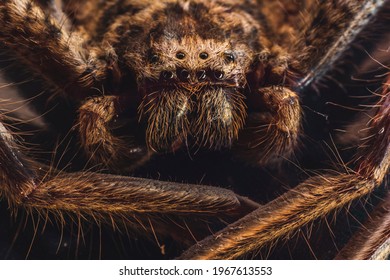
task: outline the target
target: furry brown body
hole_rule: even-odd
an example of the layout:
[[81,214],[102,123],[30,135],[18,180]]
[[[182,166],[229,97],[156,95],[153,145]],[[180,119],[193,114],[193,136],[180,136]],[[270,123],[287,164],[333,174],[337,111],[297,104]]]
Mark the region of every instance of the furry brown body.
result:
[[[9,55],[22,63],[42,81],[50,99],[57,95],[65,96],[77,110],[72,130],[77,133],[88,167],[121,175],[144,165],[154,154],[169,153],[184,149],[231,150],[234,158],[259,167],[280,164],[296,151],[302,130],[302,101],[299,95],[319,86],[340,64],[338,60],[345,58],[349,46],[369,37],[377,40],[377,36],[369,34],[373,28],[384,25],[389,15],[389,1],[334,1],[330,2],[302,1],[233,1],[137,1],[133,0],[103,1],[41,1],[11,0],[0,2],[0,15],[2,47]],[[57,162],[43,163],[18,146],[12,136],[12,130],[1,125],[0,154],[4,160],[0,170],[1,190],[11,205],[48,212],[73,214],[79,217],[89,216],[99,221],[112,220],[137,228],[155,229],[150,221],[156,215],[168,215],[175,219],[187,214],[189,221],[197,216],[242,217],[259,205],[232,192],[210,187],[186,186],[179,184],[88,172],[81,169],[67,176],[55,168]],[[357,154],[368,158],[351,160],[351,174],[314,176],[270,204],[259,209],[226,229],[225,239],[211,237],[198,247],[187,252],[185,257],[214,258],[236,258],[290,234],[310,222],[368,193],[383,181],[389,169],[389,93],[384,85],[373,121],[369,123],[365,137],[383,130],[376,139],[367,140],[365,146],[377,148],[375,152],[359,147]],[[161,234],[168,234],[170,226],[156,219]],[[215,245],[215,255],[201,255]],[[237,243],[229,237],[239,234],[244,237]]]

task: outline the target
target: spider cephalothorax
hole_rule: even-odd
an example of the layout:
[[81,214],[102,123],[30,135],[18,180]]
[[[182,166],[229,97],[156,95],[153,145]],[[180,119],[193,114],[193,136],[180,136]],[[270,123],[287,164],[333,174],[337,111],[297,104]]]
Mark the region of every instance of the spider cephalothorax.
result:
[[[147,119],[146,141],[149,148],[158,151],[177,149],[183,143],[191,143],[212,148],[230,147],[237,139],[240,131],[244,126],[247,115],[247,109],[258,110],[257,106],[264,106],[260,96],[256,102],[246,102],[246,95],[250,94],[250,90],[275,82],[279,85],[286,85],[285,77],[287,68],[279,69],[272,75],[280,77],[269,77],[272,68],[281,65],[269,65],[269,58],[273,44],[267,39],[264,27],[255,20],[254,16],[240,7],[200,1],[184,2],[167,1],[152,5],[145,9],[133,9],[116,19],[101,37],[117,53],[120,72],[131,72],[135,78],[137,86],[130,95],[138,94],[141,101],[139,108],[140,119]],[[282,62],[287,66],[288,60]]]
[[[188,246],[196,239],[210,236],[187,251],[183,258],[238,258],[292,236],[309,224],[366,195],[385,180],[389,166],[389,106],[388,73],[383,73],[388,57],[383,58],[380,70],[363,70],[361,47],[371,51],[381,40],[376,32],[383,31],[390,14],[390,0],[277,1],[135,0],[86,1],[0,0],[0,47],[7,78],[19,82],[22,93],[38,113],[39,125],[23,116],[20,107],[7,108],[19,102],[5,102],[0,125],[0,192],[14,209],[25,208],[28,213],[39,212],[39,217],[53,218],[64,224],[68,214],[81,225],[81,220],[112,224],[116,228],[153,233],[155,238],[168,235]],[[259,184],[271,182],[279,188],[255,199],[268,204],[263,206],[235,193],[242,191],[230,173],[212,183],[229,186],[235,192],[221,188],[137,178],[126,176],[139,172],[159,179],[165,163],[153,168],[153,162],[178,155],[183,150],[192,156],[202,150],[210,161],[218,153],[223,154],[222,165],[240,161],[257,176],[264,167],[274,168],[268,181],[260,179]],[[313,164],[325,171],[306,172],[302,154],[292,157],[297,150],[310,151],[309,136],[333,145],[342,168],[312,159]],[[351,76],[365,74],[378,87],[367,90]],[[374,249],[385,243],[385,233],[373,238]],[[23,134],[26,143],[15,137],[21,131],[37,131],[37,135]],[[362,110],[354,95],[375,109]],[[281,178],[274,178],[283,173],[282,163],[295,160]],[[210,232],[221,227],[221,221],[230,224],[215,236]],[[325,106],[338,103],[345,111],[330,110]],[[332,141],[336,132],[343,131],[344,140]],[[181,180],[199,183],[203,175]],[[326,120],[314,125],[312,113]],[[358,127],[360,135],[351,137],[351,127]],[[30,78],[19,78],[21,68]],[[292,189],[269,202],[288,187]],[[292,165],[297,165],[300,174],[296,174]],[[183,171],[177,163],[173,169]],[[359,112],[352,115],[346,108]],[[376,255],[369,249],[368,257]],[[322,152],[319,159],[328,158]]]

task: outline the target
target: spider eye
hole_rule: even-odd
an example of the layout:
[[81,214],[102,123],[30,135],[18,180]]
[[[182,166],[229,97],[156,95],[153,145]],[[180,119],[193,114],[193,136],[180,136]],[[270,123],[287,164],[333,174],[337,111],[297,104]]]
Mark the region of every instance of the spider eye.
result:
[[149,58],[149,61],[152,63],[157,63],[159,60],[159,56],[156,54],[151,54]]
[[208,58],[209,57],[208,53],[204,52],[203,52],[199,54],[199,57],[204,60]]
[[180,75],[181,78],[185,80],[188,80],[190,78],[190,74],[189,71],[185,70],[187,69],[182,69],[184,70],[181,70]]
[[163,71],[161,74],[162,78],[166,80],[168,80],[173,79],[174,75],[172,71]]
[[186,54],[182,52],[178,52],[177,54],[176,52],[176,58],[181,60],[184,59],[186,55],[184,55]]
[[225,61],[228,63],[233,63],[235,61],[235,57],[233,53],[229,52],[228,52],[226,53],[225,54]]
[[224,72],[222,71],[215,71],[214,73],[214,77],[218,80],[219,80],[223,79],[224,75]]

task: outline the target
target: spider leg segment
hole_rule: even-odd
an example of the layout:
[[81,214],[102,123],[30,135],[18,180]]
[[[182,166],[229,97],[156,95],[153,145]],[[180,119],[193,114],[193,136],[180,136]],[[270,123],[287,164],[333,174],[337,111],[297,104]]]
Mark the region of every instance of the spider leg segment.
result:
[[[266,245],[270,246],[280,239],[287,238],[305,225],[334,211],[369,193],[382,182],[390,167],[390,109],[390,93],[386,92],[380,103],[380,108],[372,121],[370,129],[373,134],[365,145],[369,147],[371,156],[362,153],[363,158],[360,171],[355,172],[351,171],[350,174],[328,174],[312,177],[273,201],[263,206],[219,232],[198,243],[186,251],[180,258],[185,259],[233,259],[242,257],[250,252],[258,250]],[[375,145],[379,140],[380,146]],[[381,147],[373,150],[372,147]]]
[[[37,187],[34,181],[35,173],[30,170],[27,166],[28,162],[23,160],[23,158],[18,156],[20,153],[14,144],[13,138],[2,123],[0,121],[0,151],[2,156],[0,166],[1,173],[0,176],[2,189],[0,191],[9,201],[11,203],[21,203],[21,199],[24,195],[32,192]],[[10,188],[4,188],[5,183],[8,182],[16,185]]]
[[[122,139],[114,135],[111,128],[117,124],[118,116],[123,110],[119,109],[123,103],[120,96],[102,96],[100,97],[94,97],[86,100],[80,108],[78,121],[76,128],[79,133],[82,147],[92,163],[97,164],[103,164],[104,168],[109,167],[111,171],[119,167],[123,170],[124,168],[131,169],[141,165],[151,157],[152,153],[144,147],[134,144],[130,144],[135,140],[130,138]],[[121,163],[124,163],[125,167],[121,166]]]
[[289,157],[296,147],[301,123],[301,110],[297,94],[288,88],[283,86],[277,86],[262,88],[256,93],[266,107],[268,111],[249,114],[247,127],[242,131],[239,139],[238,156],[250,162],[260,165],[264,165],[279,161],[284,158]]
[[0,2],[0,23],[2,27],[0,34],[1,43],[22,61],[42,77],[52,87],[56,90],[67,94],[77,98],[82,98],[86,96],[91,86],[96,86],[100,81],[106,77],[106,72],[108,68],[105,61],[97,58],[97,50],[85,52],[86,44],[82,35],[76,31],[67,30],[65,22],[66,18],[56,18],[52,15],[45,13],[34,1],[28,0],[4,0]]
[[345,61],[345,56],[352,53],[351,46],[357,46],[372,39],[378,38],[382,32],[386,33],[386,21],[390,12],[390,1],[386,0],[370,0],[348,1],[339,0],[331,2],[322,0],[314,9],[311,13],[312,17],[311,21],[302,31],[301,35],[304,40],[300,40],[293,48],[293,52],[300,54],[299,59],[300,63],[296,66],[307,75],[299,82],[302,89],[315,87],[317,83],[322,81],[328,74],[330,70],[334,69],[339,65],[341,61]]
[[158,223],[162,216],[173,217],[189,217],[194,216],[215,217],[234,216],[239,217],[251,211],[260,205],[243,197],[237,196],[232,192],[221,188],[196,186],[145,179],[94,173],[90,172],[70,173],[56,171],[25,158],[16,146],[13,138],[4,125],[0,123],[0,152],[2,156],[0,165],[1,193],[8,201],[10,206],[15,210],[22,208],[32,211],[55,213],[55,217],[68,214],[103,222],[117,221],[137,229],[143,226],[143,222],[147,225],[151,223],[159,224],[154,231],[164,234],[170,234],[166,222]]
[[390,194],[387,194],[382,203],[376,208],[374,212],[370,214],[370,218],[368,222],[364,224],[362,229],[352,237],[345,247],[340,251],[336,257],[336,259],[342,260],[353,259],[373,259],[377,260],[382,259],[387,259],[390,255]]

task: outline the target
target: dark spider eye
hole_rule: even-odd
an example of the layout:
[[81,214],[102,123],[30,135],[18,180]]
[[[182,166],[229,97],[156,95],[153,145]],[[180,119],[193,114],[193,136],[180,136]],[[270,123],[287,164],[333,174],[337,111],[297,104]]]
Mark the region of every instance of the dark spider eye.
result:
[[176,52],[176,58],[180,59],[180,60],[184,59],[186,55],[184,55],[186,54],[182,52],[178,52],[177,54]]
[[163,71],[161,74],[162,78],[166,80],[169,80],[173,78],[174,76],[173,72],[169,71]]
[[205,70],[201,70],[197,72],[197,77],[199,81],[205,80],[207,75]]
[[203,52],[199,54],[199,57],[204,60],[208,58],[209,55],[207,54],[209,53]]
[[156,54],[151,54],[149,58],[149,61],[152,63],[157,63],[159,60],[159,56]]
[[233,53],[229,52],[228,52],[226,53],[225,54],[225,61],[229,63],[231,63],[235,61],[235,58]]
[[215,71],[214,73],[214,77],[219,80],[223,79],[224,75],[224,72],[222,71]]
[[185,80],[188,80],[190,78],[190,74],[189,71],[185,70],[187,69],[182,69],[184,70],[181,70],[180,75],[181,78]]

